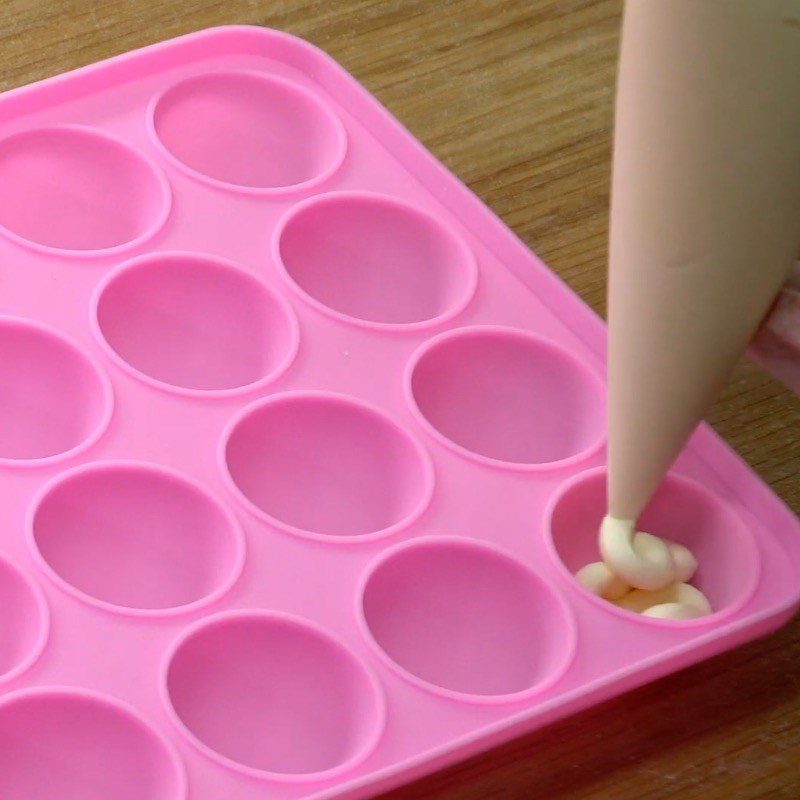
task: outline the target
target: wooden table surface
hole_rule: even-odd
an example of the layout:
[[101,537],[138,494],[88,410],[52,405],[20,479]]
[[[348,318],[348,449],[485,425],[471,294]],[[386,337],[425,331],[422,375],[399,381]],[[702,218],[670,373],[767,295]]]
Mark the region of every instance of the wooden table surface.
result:
[[[180,0],[117,0],[6,0],[0,7],[0,76],[3,88],[10,88],[186,32],[224,23],[253,23],[284,29],[306,38],[328,51],[405,123],[426,146],[481,197],[600,314],[604,305],[610,141],[615,64],[621,12],[620,0],[340,0]],[[529,800],[612,800],[800,798],[800,625],[795,621],[776,635],[683,672],[391,794],[384,800]],[[795,510],[800,512],[800,402],[757,368],[742,363],[710,416],[712,423]]]

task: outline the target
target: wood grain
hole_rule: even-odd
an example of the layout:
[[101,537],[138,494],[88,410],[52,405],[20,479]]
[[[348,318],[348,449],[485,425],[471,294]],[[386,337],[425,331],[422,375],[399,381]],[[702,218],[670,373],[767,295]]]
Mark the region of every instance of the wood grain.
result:
[[[308,39],[330,52],[387,106],[600,313],[604,307],[609,165],[614,73],[621,8],[619,0],[502,0],[284,1],[212,0],[97,2],[82,0],[5,0],[0,18],[0,89],[13,87],[182,33],[224,23],[254,23],[285,29]],[[553,800],[774,799],[800,798],[800,626],[796,622],[774,636],[654,684],[628,696],[386,796],[385,800],[520,800],[537,797]],[[742,363],[710,416],[712,423],[796,511],[800,511],[800,402],[756,367]]]

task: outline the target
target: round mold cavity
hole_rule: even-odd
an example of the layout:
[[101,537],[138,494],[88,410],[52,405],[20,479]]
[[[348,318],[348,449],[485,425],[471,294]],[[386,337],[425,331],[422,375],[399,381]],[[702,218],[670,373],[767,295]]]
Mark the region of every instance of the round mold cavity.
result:
[[343,395],[324,392],[287,392],[259,400],[242,410],[227,427],[221,440],[220,459],[223,475],[230,488],[252,513],[277,527],[300,536],[339,542],[360,542],[390,535],[413,523],[427,507],[433,491],[433,466],[427,453],[413,437],[379,410]]
[[363,633],[382,661],[407,681],[440,696],[477,703],[490,704],[524,699],[544,690],[559,679],[572,661],[576,647],[576,626],[571,612],[565,601],[527,566],[493,546],[464,538],[437,536],[404,542],[378,557],[368,568],[360,584],[358,614]]
[[685,545],[694,553],[700,565],[691,582],[707,596],[715,613],[690,620],[672,620],[648,617],[621,608],[592,594],[574,580],[574,573],[586,564],[601,560],[598,542],[599,527],[606,510],[606,469],[601,467],[583,472],[567,481],[551,500],[546,516],[546,542],[551,555],[562,576],[577,592],[611,613],[643,624],[681,628],[712,624],[740,609],[754,593],[759,579],[760,560],[757,546],[743,518],[730,506],[693,480],[669,472],[639,520],[640,529]]
[[169,214],[172,195],[166,179],[151,161],[121,141],[91,128],[79,126],[56,126],[23,131],[12,135],[0,142],[0,229],[17,242],[38,250],[66,255],[86,256],[112,254],[137,245],[152,237],[164,224]]
[[130,707],[104,695],[86,690],[61,687],[23,689],[0,698],[0,796],[5,800],[134,800],[183,800],[186,796],[186,778],[184,768],[172,746]]
[[161,616],[189,611],[211,603],[227,592],[240,575],[245,555],[244,536],[236,518],[198,484],[179,473],[160,466],[136,462],[98,462],[71,469],[46,484],[34,500],[28,512],[27,533],[34,557],[51,579],[64,590],[90,604],[122,614]]
[[113,410],[113,394],[110,382],[95,360],[54,329],[26,319],[0,316],[0,352],[3,356],[0,368],[0,466],[35,466],[48,464],[76,455],[95,443],[108,426]]
[[289,367],[297,351],[299,337],[297,320],[288,303],[250,273],[230,261],[193,253],[176,252],[151,254],[131,260],[108,275],[97,288],[92,303],[92,327],[103,348],[118,365],[144,382],[162,389],[195,396],[228,396],[260,388],[277,378]]
[[148,120],[150,132],[156,144],[170,162],[188,174],[215,187],[257,194],[275,194],[308,189],[327,179],[340,167],[346,153],[347,141],[344,125],[326,104],[313,93],[293,82],[256,72],[243,71],[211,73],[190,77],[169,88],[151,102]]
[[353,768],[373,751],[384,729],[386,713],[384,695],[375,676],[348,647],[320,628],[300,618],[276,612],[246,610],[219,614],[198,622],[182,634],[168,651],[162,670],[161,689],[168,713],[179,730],[203,753],[231,769],[251,776],[290,782],[325,780]]
[[452,330],[427,341],[413,354],[406,370],[405,387],[408,404],[419,421],[437,440],[462,455],[491,466],[519,470],[538,470],[566,466],[589,457],[601,448],[604,440],[604,388],[599,376],[561,346],[521,330],[492,326],[478,326]]
[[277,225],[273,238],[273,259],[290,285],[311,305],[329,315],[361,326],[397,330],[413,330],[443,322],[462,311],[474,294],[477,283],[477,265],[473,254],[464,242],[443,222],[417,207],[388,196],[363,192],[334,192],[311,198],[294,206]]
[[49,631],[49,610],[42,592],[36,584],[7,560],[0,558],[0,651],[0,684],[8,682],[19,676],[34,664],[44,649]]

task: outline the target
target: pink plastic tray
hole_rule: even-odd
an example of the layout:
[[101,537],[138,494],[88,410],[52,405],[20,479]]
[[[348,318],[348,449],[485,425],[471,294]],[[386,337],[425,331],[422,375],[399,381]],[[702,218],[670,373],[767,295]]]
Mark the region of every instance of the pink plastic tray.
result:
[[793,614],[800,590],[800,538],[794,517],[708,428],[700,430],[647,512],[647,528],[689,543],[701,560],[698,582],[718,612],[690,623],[648,620],[608,606],[575,586],[570,573],[596,556],[595,533],[603,507],[603,324],[337,64],[310,45],[273,30],[234,27],[205,30],[0,96],[0,374],[0,796],[5,800],[232,800],[367,797],[767,632]]

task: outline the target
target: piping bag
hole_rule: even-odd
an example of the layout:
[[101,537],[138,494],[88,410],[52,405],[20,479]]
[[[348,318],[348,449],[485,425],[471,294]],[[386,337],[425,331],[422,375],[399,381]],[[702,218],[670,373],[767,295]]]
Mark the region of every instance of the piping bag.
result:
[[601,548],[606,562],[644,577],[644,588],[662,586],[666,551],[633,552],[634,524],[701,417],[709,408],[779,292],[800,247],[800,0],[627,0],[618,76],[612,187],[609,277],[609,467],[608,514],[601,529]]

